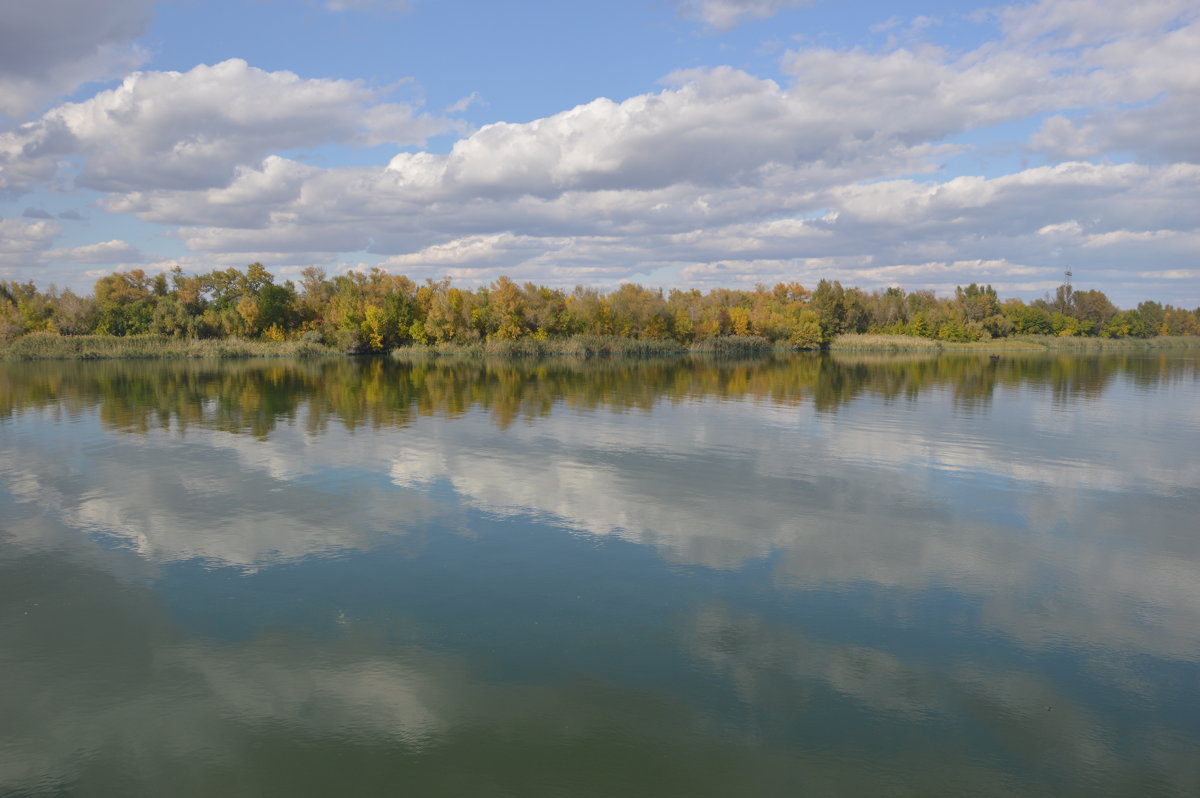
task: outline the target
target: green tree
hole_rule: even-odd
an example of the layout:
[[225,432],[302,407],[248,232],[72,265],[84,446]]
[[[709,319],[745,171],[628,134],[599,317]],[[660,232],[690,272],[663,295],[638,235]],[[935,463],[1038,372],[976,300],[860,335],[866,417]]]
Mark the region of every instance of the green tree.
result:
[[1072,314],[1082,322],[1088,323],[1089,330],[1097,332],[1104,327],[1117,314],[1118,310],[1102,291],[1094,290],[1076,291],[1073,296],[1075,312]]
[[522,291],[506,276],[502,276],[490,287],[489,294],[490,306],[492,314],[492,337],[503,340],[513,340],[519,338],[526,333],[525,320],[526,305]]
[[157,286],[142,270],[137,269],[127,272],[117,272],[99,279],[95,284],[94,293],[98,319],[97,332],[118,336],[145,333],[151,330],[157,297],[151,290]]
[[1160,303],[1153,301],[1145,301],[1137,304],[1137,310],[1149,335],[1158,335],[1163,325],[1164,317],[1164,311],[1163,307]]

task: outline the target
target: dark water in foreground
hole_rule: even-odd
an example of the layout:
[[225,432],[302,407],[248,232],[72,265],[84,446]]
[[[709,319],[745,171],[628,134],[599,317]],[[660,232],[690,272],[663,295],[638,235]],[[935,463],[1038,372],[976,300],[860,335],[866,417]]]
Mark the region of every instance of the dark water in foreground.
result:
[[0,795],[161,796],[360,795],[465,796],[1200,795],[1200,360],[1194,353],[1142,355],[959,357],[790,357],[786,359],[391,363],[386,361],[0,364]]

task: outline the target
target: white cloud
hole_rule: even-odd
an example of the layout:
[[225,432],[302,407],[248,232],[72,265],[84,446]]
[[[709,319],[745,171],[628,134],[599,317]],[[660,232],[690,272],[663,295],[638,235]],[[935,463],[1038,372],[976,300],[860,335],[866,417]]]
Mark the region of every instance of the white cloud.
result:
[[371,10],[376,9],[398,11],[409,11],[413,5],[405,0],[326,0],[325,9],[336,12]]
[[1093,80],[1073,72],[1052,76],[1061,65],[1036,55],[1002,48],[984,48],[959,56],[928,45],[918,49],[903,48],[880,53],[866,51],[811,48],[788,52],[782,65],[796,80],[791,92],[802,99],[808,112],[842,136],[848,134],[868,140],[872,133],[892,137],[906,144],[937,140],[957,132],[983,127],[1080,102],[1094,91]]
[[468,236],[443,243],[431,245],[417,252],[391,257],[381,262],[379,267],[401,271],[421,271],[430,267],[439,268],[481,265],[504,268],[520,265],[524,260],[542,253],[549,248],[560,249],[570,244],[570,239],[551,239],[502,233],[495,235]]
[[280,220],[280,210],[299,198],[305,179],[316,176],[321,170],[295,161],[271,155],[256,166],[237,166],[232,181],[227,185],[195,191],[137,191],[108,195],[100,202],[103,208],[112,213],[136,213],[145,221],[236,227],[263,226]]
[[1200,270],[1176,269],[1178,270],[1152,271],[1148,271],[1140,272],[1137,276],[1142,278],[1176,280],[1191,280],[1200,279]]
[[444,109],[446,113],[459,113],[465,111],[472,105],[479,102],[480,98],[477,92],[471,92],[471,93],[459,99]]
[[[717,188],[705,192],[708,202],[697,202],[692,188],[601,192],[569,191],[553,198],[446,200],[424,209],[408,206],[402,194],[358,172],[339,182],[336,175],[318,172],[266,228],[214,227],[184,229],[182,236],[190,249],[214,253],[278,251],[299,253],[333,241],[345,252],[369,247],[388,256],[381,266],[422,276],[460,275],[489,280],[505,272],[551,283],[610,282],[666,267],[683,268],[676,280],[703,285],[751,285],[761,280],[838,278],[868,287],[899,282],[909,288],[988,279],[1016,290],[1043,292],[1041,283],[1031,288],[1029,279],[1056,280],[1064,262],[1089,264],[1092,279],[1103,269],[1120,269],[1144,259],[1184,267],[1195,260],[1197,223],[1191,210],[1200,200],[1200,166],[1155,167],[1069,163],[993,178],[961,177],[942,182],[901,180],[839,186],[804,194]],[[821,215],[758,222],[773,207]]]
[[727,183],[773,162],[794,163],[803,157],[796,135],[805,131],[796,109],[773,81],[758,79],[737,70],[724,68],[685,75],[681,86],[656,94],[640,95],[619,103],[602,98],[553,116],[523,124],[499,123],[488,125],[456,143],[447,156],[401,153],[389,165],[401,189],[443,196],[454,193],[552,196],[568,189],[654,188],[685,180],[698,184]]
[[[602,98],[527,123],[497,122],[461,136],[447,152],[400,152],[385,166],[319,168],[279,153],[325,141],[366,144],[411,141],[452,127],[407,105],[381,103],[379,93],[359,83],[263,72],[237,60],[180,73],[144,73],[86,102],[55,109],[36,122],[0,136],[0,191],[51,181],[68,154],[80,160],[78,183],[108,191],[100,206],[168,226],[193,251],[218,260],[278,252],[286,264],[361,260],[361,249],[383,257],[386,268],[481,280],[505,271],[550,283],[638,279],[754,282],[830,269],[825,275],[852,282],[899,278],[907,289],[974,280],[983,274],[1002,285],[1029,286],[1071,261],[1106,281],[1149,260],[1170,271],[1195,262],[1197,180],[1200,68],[1200,24],[1183,4],[1162,3],[1120,12],[1112,24],[1089,3],[1066,0],[1002,11],[1001,37],[965,53],[922,44],[879,51],[802,47],[783,56],[783,83],[726,66],[677,72],[665,78],[663,89],[618,101]],[[1007,153],[1050,156],[1047,166],[1024,165],[1000,176],[964,175],[941,167],[946,159],[970,159],[994,172],[986,152],[965,142],[997,134],[991,128],[1047,115],[1026,146],[1011,141]],[[1114,154],[1135,153],[1144,163],[1084,162]],[[745,13],[772,5],[734,4]]]
[[1055,235],[1060,235],[1077,236],[1082,230],[1080,223],[1073,219],[1065,222],[1046,225],[1037,230],[1037,234],[1050,236]]
[[711,27],[722,31],[731,29],[746,21],[769,18],[774,16],[784,9],[806,7],[812,4],[807,0],[678,0],[677,5],[682,16],[698,20]]
[[[487,126],[456,143],[448,154],[400,153],[383,172],[366,169],[311,171],[303,179],[304,197],[284,210],[276,199],[267,204],[286,225],[299,216],[311,222],[309,208],[337,208],[336,217],[370,223],[369,239],[387,238],[387,228],[408,225],[437,230],[444,216],[450,229],[472,219],[476,229],[461,233],[488,234],[525,221],[525,234],[561,226],[577,229],[591,219],[590,235],[650,228],[690,230],[701,215],[708,223],[737,221],[760,214],[793,211],[801,190],[877,175],[924,169],[939,150],[920,141],[909,147],[896,136],[874,130],[856,139],[826,124],[835,112],[816,115],[802,97],[740,71],[726,68],[676,75],[677,87],[615,103],[603,98],[554,116],[524,124],[499,123]],[[131,193],[106,200],[107,209],[138,212],[149,221],[211,224],[213,193],[163,191]],[[241,185],[253,173],[294,197],[299,186],[286,175],[299,176],[301,167],[283,168],[278,159],[237,173],[233,185]],[[266,216],[250,212],[250,220]]]
[[117,193],[152,189],[203,189],[224,186],[236,175],[238,166],[253,166],[271,152],[332,142],[374,144],[387,141],[398,145],[419,144],[429,136],[447,129],[447,123],[401,103],[378,103],[379,92],[357,81],[301,78],[290,72],[261,71],[236,58],[210,66],[200,65],[187,72],[140,72],[128,76],[119,87],[100,93],[86,101],[60,105],[35,122],[0,136],[0,168],[15,175],[0,185],[12,187],[57,171],[59,158],[83,156],[83,166],[75,182],[82,187]]
[[1094,126],[1086,124],[1076,124],[1062,115],[1055,115],[1045,120],[1037,132],[1030,138],[1029,143],[1034,150],[1046,153],[1058,159],[1076,159],[1089,158],[1099,153],[1102,149],[1095,140]]
[[90,264],[98,264],[135,263],[143,260],[143,256],[135,247],[124,241],[115,239],[109,241],[68,248],[53,249],[46,253],[46,258],[53,261],[66,261]]
[[43,249],[61,230],[60,226],[52,221],[40,220],[28,222],[13,218],[0,218],[0,253],[7,254],[29,253]]
[[0,276],[25,280],[30,279],[42,260],[44,253],[61,230],[61,226],[56,222],[39,218],[31,221],[14,218],[0,217]]
[[144,55],[130,44],[145,32],[152,19],[155,0],[39,0],[35,2],[7,2],[0,16],[0,113],[16,118],[88,81],[106,79],[137,65]]
[[1080,104],[1094,109],[1070,119],[1060,114],[1050,117],[1030,140],[1030,146],[1055,158],[1092,157],[1106,153],[1132,154],[1149,162],[1200,162],[1200,138],[1192,134],[1200,123],[1200,69],[1196,69],[1200,47],[1200,21],[1194,18],[1159,32],[1127,35],[1081,55],[1079,68],[1090,68],[1100,103]]
[[1000,11],[1000,20],[1009,40],[1015,42],[1036,43],[1057,48],[1070,48],[1103,43],[1141,31],[1158,29],[1184,18],[1195,18],[1199,11],[1191,0],[1141,0],[1135,3],[1112,2],[1108,0],[1041,0],[1027,5],[1013,5]]

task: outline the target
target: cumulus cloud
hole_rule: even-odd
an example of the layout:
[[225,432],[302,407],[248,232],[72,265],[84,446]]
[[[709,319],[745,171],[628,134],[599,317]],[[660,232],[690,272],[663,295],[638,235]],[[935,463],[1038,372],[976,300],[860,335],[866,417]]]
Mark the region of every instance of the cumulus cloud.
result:
[[299,198],[304,179],[319,174],[321,170],[279,156],[269,156],[256,166],[235,166],[232,180],[226,185],[194,191],[133,191],[109,195],[101,201],[101,207],[112,213],[137,213],[146,221],[239,227],[263,226],[282,218],[278,210]]
[[1077,124],[1062,115],[1055,115],[1045,120],[1035,134],[1030,137],[1029,144],[1032,149],[1048,154],[1057,159],[1085,159],[1100,153],[1100,148],[1094,139],[1094,130],[1091,125]]
[[[926,169],[942,149],[928,144],[923,129],[929,125],[928,116],[887,114],[888,108],[861,113],[858,125],[845,120],[857,98],[815,97],[805,85],[788,88],[728,67],[680,72],[667,78],[673,86],[660,92],[635,96],[619,103],[601,98],[556,115],[522,124],[494,123],[457,142],[449,154],[401,153],[388,166],[400,191],[426,194],[430,197],[517,195],[554,196],[566,191],[650,190],[685,184],[695,190],[710,187],[764,186],[785,181],[793,191],[807,183],[817,184]],[[942,135],[962,129],[962,119],[945,120],[937,133]]]
[[58,171],[60,159],[83,156],[83,166],[75,181],[78,186],[118,193],[158,188],[201,189],[227,185],[240,166],[253,165],[274,151],[335,142],[371,145],[386,141],[400,146],[421,143],[429,136],[446,129],[446,123],[402,103],[379,103],[380,93],[357,81],[301,78],[292,72],[259,70],[236,58],[213,65],[200,65],[186,72],[140,72],[128,76],[119,87],[99,93],[87,101],[60,105],[35,121],[0,136],[0,168],[12,175],[0,185],[12,188]]
[[17,270],[27,270],[40,262],[44,251],[49,247],[61,230],[60,225],[53,221],[39,218],[33,221],[25,221],[21,219],[0,217],[0,275],[28,278],[28,273],[23,274]]
[[130,44],[145,32],[151,21],[155,0],[40,0],[36,2],[7,3],[0,17],[0,112],[11,117],[20,117],[47,101],[66,93],[85,82],[112,77],[139,64],[143,54]]
[[[619,103],[604,98],[529,124],[491,124],[458,141],[448,154],[399,153],[382,172],[366,169],[316,170],[276,158],[238,171],[228,189],[240,193],[250,182],[264,192],[263,212],[239,211],[239,219],[261,220],[270,215],[278,224],[259,233],[268,237],[303,218],[309,228],[322,222],[312,216],[333,208],[344,229],[357,226],[386,253],[390,236],[403,235],[404,226],[474,235],[511,231],[513,224],[523,226],[522,234],[589,234],[688,231],[699,221],[715,224],[800,209],[813,189],[877,175],[922,170],[942,150],[918,140],[907,146],[895,127],[849,135],[826,124],[834,110],[819,113],[800,95],[737,70],[722,68],[673,76],[676,86]],[[214,200],[228,190],[216,187],[203,193],[161,189],[113,195],[104,202],[110,211],[136,212],[152,222],[222,226]],[[426,237],[417,247],[444,242]]]
[[[70,156],[79,164],[75,183],[108,192],[98,201],[105,210],[168,226],[194,252],[219,260],[282,252],[282,264],[333,263],[363,249],[381,257],[386,268],[484,281],[505,271],[549,283],[696,279],[702,284],[828,277],[870,285],[893,279],[912,289],[994,278],[999,287],[1042,293],[1070,259],[1089,264],[1097,281],[1112,281],[1135,261],[1155,261],[1161,273],[1178,273],[1195,261],[1197,143],[1191,132],[1200,122],[1199,70],[1200,24],[1187,4],[1162,2],[1120,11],[1116,23],[1083,0],[1060,0],[998,11],[998,38],[965,53],[924,44],[873,50],[802,47],[782,55],[780,81],[726,66],[676,72],[656,91],[617,100],[602,97],[530,122],[496,122],[462,135],[447,152],[400,151],[386,165],[321,168],[284,155],[286,150],[326,141],[367,144],[414,142],[451,126],[354,81],[308,80],[231,61],[182,73],[142,73],[84,103],[66,104],[0,138],[0,190],[10,193],[63,176],[59,163]],[[954,177],[944,164],[963,155],[987,159],[969,140],[1041,116],[1040,126],[1027,142],[1008,146],[1038,160],[1009,174]],[[779,7],[772,3],[725,3],[745,16]],[[1081,225],[1078,236],[1038,232],[1071,222]]]
[[31,223],[12,218],[0,218],[0,254],[12,254],[33,252],[44,248],[62,229],[54,222],[40,219]]
[[489,265],[495,267],[510,267],[519,265],[529,258],[545,252],[548,247],[560,248],[569,245],[569,239],[550,240],[531,236],[517,236],[509,233],[488,236],[480,235],[468,236],[443,243],[433,244],[417,252],[392,257],[381,262],[380,267],[402,271],[420,270],[430,267],[458,267],[478,265]]
[[51,260],[91,264],[102,264],[135,263],[143,260],[143,256],[135,247],[124,241],[115,239],[109,241],[75,247],[55,249],[46,253],[46,257]]
[[1160,162],[1200,162],[1200,144],[1193,132],[1200,123],[1200,72],[1195,67],[1200,46],[1200,13],[1193,9],[1191,14],[1167,18],[1171,24],[1161,31],[1136,31],[1082,54],[1079,66],[1093,69],[1092,79],[1103,101],[1088,111],[1070,118],[1059,113],[1047,119],[1029,141],[1030,147],[1053,158],[1087,158],[1109,153],[1133,154],[1141,160]]
[[679,12],[682,16],[698,20],[711,27],[722,31],[731,29],[746,21],[773,17],[782,10],[789,8],[807,7],[812,4],[807,0],[678,0],[677,4]]
[[[1126,269],[1131,257],[1184,268],[1194,260],[1195,207],[1200,201],[1200,167],[1183,164],[1163,167],[1072,162],[993,178],[961,177],[942,181],[896,180],[831,186],[799,194],[733,188],[598,192],[570,191],[553,198],[479,198],[464,202],[442,201],[425,210],[406,204],[403,195],[361,173],[340,183],[327,174],[312,182],[265,228],[218,226],[185,229],[181,234],[188,247],[204,253],[299,251],[336,240],[347,252],[366,247],[387,256],[382,267],[417,275],[493,279],[503,272],[558,284],[615,282],[660,268],[681,268],[678,281],[699,285],[751,285],[760,281],[799,279],[808,282],[832,276],[867,287],[895,284],[952,289],[956,283],[987,279],[1005,290],[1043,292],[1057,284],[1064,263],[1087,264],[1092,279],[1106,278],[1104,271]],[[779,207],[806,218],[760,219]],[[181,196],[174,213],[184,213],[189,197]]]

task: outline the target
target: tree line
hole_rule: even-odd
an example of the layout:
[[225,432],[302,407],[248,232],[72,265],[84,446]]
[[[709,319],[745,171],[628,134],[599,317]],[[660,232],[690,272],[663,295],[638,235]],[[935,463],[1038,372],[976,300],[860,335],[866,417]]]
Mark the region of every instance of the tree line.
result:
[[298,281],[279,282],[261,263],[221,270],[187,275],[180,269],[152,275],[137,269],[100,277],[90,297],[51,288],[42,292],[31,282],[0,281],[0,341],[35,332],[124,336],[150,334],[190,338],[303,339],[355,352],[382,352],[406,345],[597,335],[673,340],[686,344],[727,335],[752,335],[799,348],[820,348],[842,333],[902,334],[964,343],[1027,334],[1121,338],[1200,334],[1200,308],[1188,310],[1145,300],[1132,309],[1119,309],[1100,290],[1075,290],[1064,284],[1052,295],[1028,303],[1018,298],[1000,299],[991,285],[958,286],[953,296],[938,297],[931,291],[893,288],[869,292],[824,279],[812,291],[794,282],[746,290],[657,289],[629,283],[608,291],[579,286],[570,291],[527,283],[520,285],[505,276],[474,291],[453,286],[448,279],[419,282],[378,269],[328,277],[321,268],[306,268]]

